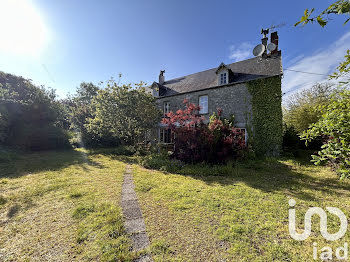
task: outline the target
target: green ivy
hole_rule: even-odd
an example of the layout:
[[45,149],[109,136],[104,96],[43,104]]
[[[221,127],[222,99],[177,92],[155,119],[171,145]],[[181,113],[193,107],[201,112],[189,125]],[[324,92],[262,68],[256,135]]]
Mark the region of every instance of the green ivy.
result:
[[282,99],[281,84],[281,80],[279,76],[266,78],[251,81],[247,83],[248,89],[252,97],[252,130],[253,136],[250,142],[255,152],[259,156],[275,156],[280,153],[282,142],[282,112],[281,103]]

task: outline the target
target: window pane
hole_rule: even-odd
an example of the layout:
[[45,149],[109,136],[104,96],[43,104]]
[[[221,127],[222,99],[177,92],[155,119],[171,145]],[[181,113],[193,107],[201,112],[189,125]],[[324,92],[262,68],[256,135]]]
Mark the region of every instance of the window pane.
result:
[[168,102],[164,102],[163,107],[163,111],[164,115],[165,115],[170,112],[170,103]]
[[199,99],[200,111],[199,113],[203,114],[208,113],[208,96],[200,96]]

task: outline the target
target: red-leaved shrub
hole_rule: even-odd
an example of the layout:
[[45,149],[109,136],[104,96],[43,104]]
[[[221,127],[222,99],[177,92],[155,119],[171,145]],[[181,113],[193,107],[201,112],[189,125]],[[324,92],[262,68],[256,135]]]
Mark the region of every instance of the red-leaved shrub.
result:
[[199,107],[185,100],[184,101],[185,109],[176,111],[176,113],[171,112],[167,114],[167,117],[162,120],[162,123],[172,130],[174,137],[175,149],[173,155],[175,158],[186,162],[198,162],[221,163],[226,161],[227,159],[238,158],[246,148],[244,136],[244,132],[240,129],[234,127],[232,121],[222,118],[222,109],[218,109],[216,114],[213,114],[210,118],[209,124],[205,124],[203,116],[199,115]]

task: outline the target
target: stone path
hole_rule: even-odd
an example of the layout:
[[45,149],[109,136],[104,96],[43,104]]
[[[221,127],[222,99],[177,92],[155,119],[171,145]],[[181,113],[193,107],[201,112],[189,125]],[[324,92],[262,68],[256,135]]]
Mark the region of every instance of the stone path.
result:
[[[128,234],[130,234],[133,244],[133,250],[138,251],[142,250],[146,248],[150,245],[149,239],[147,235],[144,221],[141,210],[139,205],[137,196],[134,189],[135,187],[133,181],[132,170],[128,164],[124,176],[124,181],[122,187],[121,204],[125,221],[125,227]],[[145,262],[152,261],[151,257],[148,254],[137,259],[136,261],[141,262]]]

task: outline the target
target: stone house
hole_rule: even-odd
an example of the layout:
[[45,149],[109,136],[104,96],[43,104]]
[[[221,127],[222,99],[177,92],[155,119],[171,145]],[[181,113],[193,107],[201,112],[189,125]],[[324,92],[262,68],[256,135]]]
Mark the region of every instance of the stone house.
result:
[[[206,121],[209,121],[209,116],[219,108],[223,109],[223,116],[228,117],[233,114],[235,119],[235,126],[244,130],[247,143],[258,131],[258,124],[254,121],[255,113],[261,114],[265,106],[265,101],[273,101],[273,110],[277,112],[277,116],[270,120],[268,111],[266,117],[264,125],[269,125],[269,121],[274,121],[272,126],[277,124],[282,128],[281,97],[281,80],[282,74],[281,51],[278,51],[278,37],[277,32],[271,33],[271,40],[277,48],[269,53],[266,51],[260,56],[230,64],[221,63],[218,67],[192,74],[169,80],[165,80],[165,70],[160,71],[159,81],[152,84],[151,90],[164,114],[171,111],[175,112],[179,109],[183,109],[183,102],[185,98],[192,103],[199,105],[201,109],[199,113],[205,117]],[[266,79],[270,78],[277,79],[277,86],[273,90],[265,92],[262,97],[254,92],[256,100],[249,88],[249,84],[257,80]],[[155,136],[159,143],[172,143],[172,136],[169,130],[159,123]],[[280,149],[279,141],[276,145],[272,145],[270,154],[277,154]],[[262,40],[263,44],[267,44],[266,36]],[[253,106],[255,99],[257,104]]]

